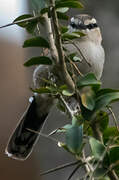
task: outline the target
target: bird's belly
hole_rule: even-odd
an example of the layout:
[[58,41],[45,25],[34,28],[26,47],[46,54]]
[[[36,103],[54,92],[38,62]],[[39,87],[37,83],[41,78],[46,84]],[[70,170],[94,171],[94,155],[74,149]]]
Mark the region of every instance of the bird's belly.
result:
[[101,44],[99,45],[100,44],[96,44],[92,42],[82,42],[78,44],[79,47],[82,53],[83,54],[87,61],[91,66],[90,67],[89,66],[87,70],[91,72],[94,72],[97,78],[100,79],[103,71],[104,60],[105,56],[104,58],[105,54],[104,56],[104,50]]
[[[101,79],[100,78],[102,74],[104,61],[104,51],[102,46],[94,43],[95,42],[88,41],[90,42],[85,41],[81,41],[81,42],[76,41],[76,46],[72,45],[74,44],[69,44],[65,45],[65,47],[68,51],[68,54],[75,53],[79,54],[78,55],[81,59],[82,60],[81,63],[77,63],[79,64],[78,66],[81,72],[84,74],[91,72],[94,72],[97,78],[97,79]],[[79,48],[85,58],[85,61],[82,57],[79,51]]]

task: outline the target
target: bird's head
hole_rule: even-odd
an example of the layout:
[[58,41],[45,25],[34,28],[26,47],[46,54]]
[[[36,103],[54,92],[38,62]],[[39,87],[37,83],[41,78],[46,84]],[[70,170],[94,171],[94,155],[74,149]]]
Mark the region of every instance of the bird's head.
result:
[[86,36],[85,38],[88,38],[89,40],[101,43],[102,39],[101,32],[100,34],[100,29],[95,18],[87,14],[79,14],[81,15],[77,15],[73,17],[70,19],[70,23],[68,27],[69,28],[69,32],[72,32],[79,31],[83,32]]

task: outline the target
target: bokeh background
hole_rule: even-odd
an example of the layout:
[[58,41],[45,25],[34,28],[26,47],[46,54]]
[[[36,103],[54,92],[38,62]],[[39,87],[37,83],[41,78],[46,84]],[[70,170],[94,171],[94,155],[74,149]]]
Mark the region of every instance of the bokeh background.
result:
[[[4,150],[9,137],[18,122],[28,103],[28,99],[31,94],[29,88],[32,83],[31,82],[33,68],[28,69],[23,66],[23,64],[27,58],[39,54],[39,50],[30,48],[26,50],[22,48],[23,41],[28,37],[27,33],[22,29],[16,25],[4,29],[0,29],[0,101],[1,99],[0,108],[0,180],[23,180],[27,179],[32,180],[51,180],[55,179],[60,180],[65,180],[70,173],[72,168],[68,168],[65,170],[58,171],[55,173],[45,176],[41,178],[39,175],[42,171],[49,169],[68,162],[73,161],[72,156],[56,146],[58,145],[52,141],[45,138],[41,137],[32,154],[26,161],[22,162],[17,161],[9,158],[4,154]],[[106,53],[106,60],[102,79],[104,87],[119,88],[119,0],[81,0],[84,2],[85,8],[83,11],[76,10],[72,10],[70,14],[73,15],[79,13],[88,13],[96,17],[101,28],[103,37],[103,43]],[[32,8],[29,0],[9,0],[0,0],[0,26],[11,22],[18,16],[24,13],[28,13]],[[45,124],[44,132],[49,132],[55,128],[61,126],[65,123],[65,117],[58,113],[56,109],[54,109],[50,116],[46,125]],[[119,105],[116,103],[115,110],[117,113],[117,117],[119,117]]]

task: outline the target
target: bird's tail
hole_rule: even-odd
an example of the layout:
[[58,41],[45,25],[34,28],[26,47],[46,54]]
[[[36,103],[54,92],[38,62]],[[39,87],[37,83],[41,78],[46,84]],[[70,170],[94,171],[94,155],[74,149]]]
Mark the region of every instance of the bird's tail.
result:
[[38,139],[39,135],[38,133],[35,133],[29,130],[30,129],[34,131],[39,131],[41,128],[48,114],[49,113],[44,113],[40,115],[37,112],[37,105],[35,97],[33,97],[33,99],[31,103],[28,107],[26,111],[23,115],[16,128],[9,140],[5,152],[8,156],[13,158],[16,159],[20,160],[24,160],[29,156],[32,151],[34,146],[36,143]]

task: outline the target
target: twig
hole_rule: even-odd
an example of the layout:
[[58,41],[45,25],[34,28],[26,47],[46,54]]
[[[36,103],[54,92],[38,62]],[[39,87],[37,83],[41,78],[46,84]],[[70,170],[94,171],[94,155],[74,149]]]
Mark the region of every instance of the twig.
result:
[[114,120],[115,125],[118,131],[119,131],[119,128],[116,117],[111,107],[108,107],[108,109],[112,116]]
[[0,26],[0,29],[3,28],[11,26],[17,24],[21,23],[35,20],[39,19],[40,16],[34,16],[36,17],[32,17],[21,20],[10,23],[2,26]]
[[[83,159],[86,163],[85,166],[86,172],[90,174],[90,173],[94,171],[93,167],[90,165],[89,160],[87,160],[86,156],[85,158],[85,153],[83,149],[82,155]],[[92,180],[94,180],[93,177]]]
[[81,163],[77,165],[75,169],[74,169],[70,175],[67,180],[70,180],[75,173],[79,168],[80,166],[84,164],[85,163]]
[[72,166],[73,166],[79,163],[81,161],[75,161],[73,162],[67,163],[63,165],[57,167],[44,172],[39,175],[42,176],[47,174],[52,173],[59,170]]
[[71,58],[67,58],[69,57],[65,55],[66,57],[69,61],[74,67],[76,71],[77,71],[79,75],[83,77],[84,76],[80,71],[76,64],[71,60],[69,59]]
[[51,137],[50,136],[37,131],[27,128],[25,129],[36,134],[41,135],[41,136],[53,141],[57,143],[60,141],[56,139]]
[[63,103],[65,106],[71,118],[72,118],[74,114],[72,110],[70,108],[65,100],[61,94],[60,97],[60,98]]

